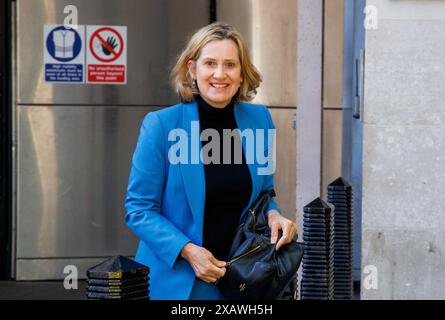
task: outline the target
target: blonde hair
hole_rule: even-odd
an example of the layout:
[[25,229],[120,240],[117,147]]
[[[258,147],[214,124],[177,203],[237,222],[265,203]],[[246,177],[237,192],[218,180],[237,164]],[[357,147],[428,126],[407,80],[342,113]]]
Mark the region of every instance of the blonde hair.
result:
[[183,102],[190,102],[194,100],[194,94],[198,93],[192,86],[192,79],[189,73],[187,65],[189,60],[196,61],[200,56],[202,48],[208,43],[215,40],[220,40],[229,39],[234,41],[238,48],[241,69],[241,73],[243,81],[241,82],[236,102],[253,100],[257,92],[256,90],[259,86],[262,79],[259,72],[250,60],[249,53],[241,34],[230,25],[222,22],[215,22],[204,27],[195,32],[182,52],[179,56],[176,63],[171,72],[170,79],[173,88]]

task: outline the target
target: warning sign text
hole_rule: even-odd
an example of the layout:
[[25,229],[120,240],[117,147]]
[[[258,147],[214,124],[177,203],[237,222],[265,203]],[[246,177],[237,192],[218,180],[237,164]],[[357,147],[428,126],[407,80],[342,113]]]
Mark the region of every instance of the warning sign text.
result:
[[105,65],[89,64],[87,72],[88,82],[108,82],[125,83],[125,65]]

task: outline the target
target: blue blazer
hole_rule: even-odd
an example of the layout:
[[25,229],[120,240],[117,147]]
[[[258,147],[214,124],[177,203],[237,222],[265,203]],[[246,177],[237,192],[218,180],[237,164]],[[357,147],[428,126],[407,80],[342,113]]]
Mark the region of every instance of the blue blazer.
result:
[[[188,299],[196,278],[191,265],[179,255],[186,242],[190,242],[202,246],[205,197],[205,180],[203,163],[187,163],[172,164],[168,159],[169,148],[177,142],[168,140],[169,131],[179,128],[184,129],[190,140],[191,130],[191,121],[199,121],[197,102],[179,104],[149,113],[143,121],[133,157],[126,198],[126,222],[131,229],[141,240],[139,244],[135,260],[150,268],[150,299]],[[234,111],[235,119],[239,129],[275,129],[269,112],[265,106],[246,103],[235,104]],[[258,175],[258,168],[265,165],[257,163],[256,156],[254,163],[248,165],[252,180],[252,192],[249,203],[242,213],[241,218],[261,191],[273,188],[273,175]],[[267,210],[274,209],[281,212],[273,200]],[[242,139],[243,150],[253,146],[246,146],[246,139]],[[267,148],[267,133],[264,141]]]

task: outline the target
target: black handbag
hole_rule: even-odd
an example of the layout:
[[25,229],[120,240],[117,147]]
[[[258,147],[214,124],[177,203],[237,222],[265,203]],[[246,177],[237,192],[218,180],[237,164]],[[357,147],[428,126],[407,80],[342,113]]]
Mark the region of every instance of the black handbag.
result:
[[231,300],[271,300],[282,299],[284,293],[289,290],[295,278],[303,256],[303,244],[295,241],[283,246],[277,251],[275,250],[276,244],[270,244],[271,231],[269,227],[266,212],[271,198],[275,196],[274,190],[262,191],[246,214],[238,228],[230,249],[228,262],[225,276],[219,279],[216,285],[225,298]]

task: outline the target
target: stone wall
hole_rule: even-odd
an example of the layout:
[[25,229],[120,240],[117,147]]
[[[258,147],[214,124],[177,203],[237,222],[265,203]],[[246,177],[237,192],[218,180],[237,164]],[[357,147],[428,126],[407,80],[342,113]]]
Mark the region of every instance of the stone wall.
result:
[[[378,30],[366,30],[363,164],[362,251],[362,278],[361,299],[445,299],[445,73],[445,1],[429,0],[416,1],[396,0],[368,0],[367,5],[375,5],[379,13]],[[366,266],[375,266],[378,273],[378,289],[364,287],[370,284]]]

